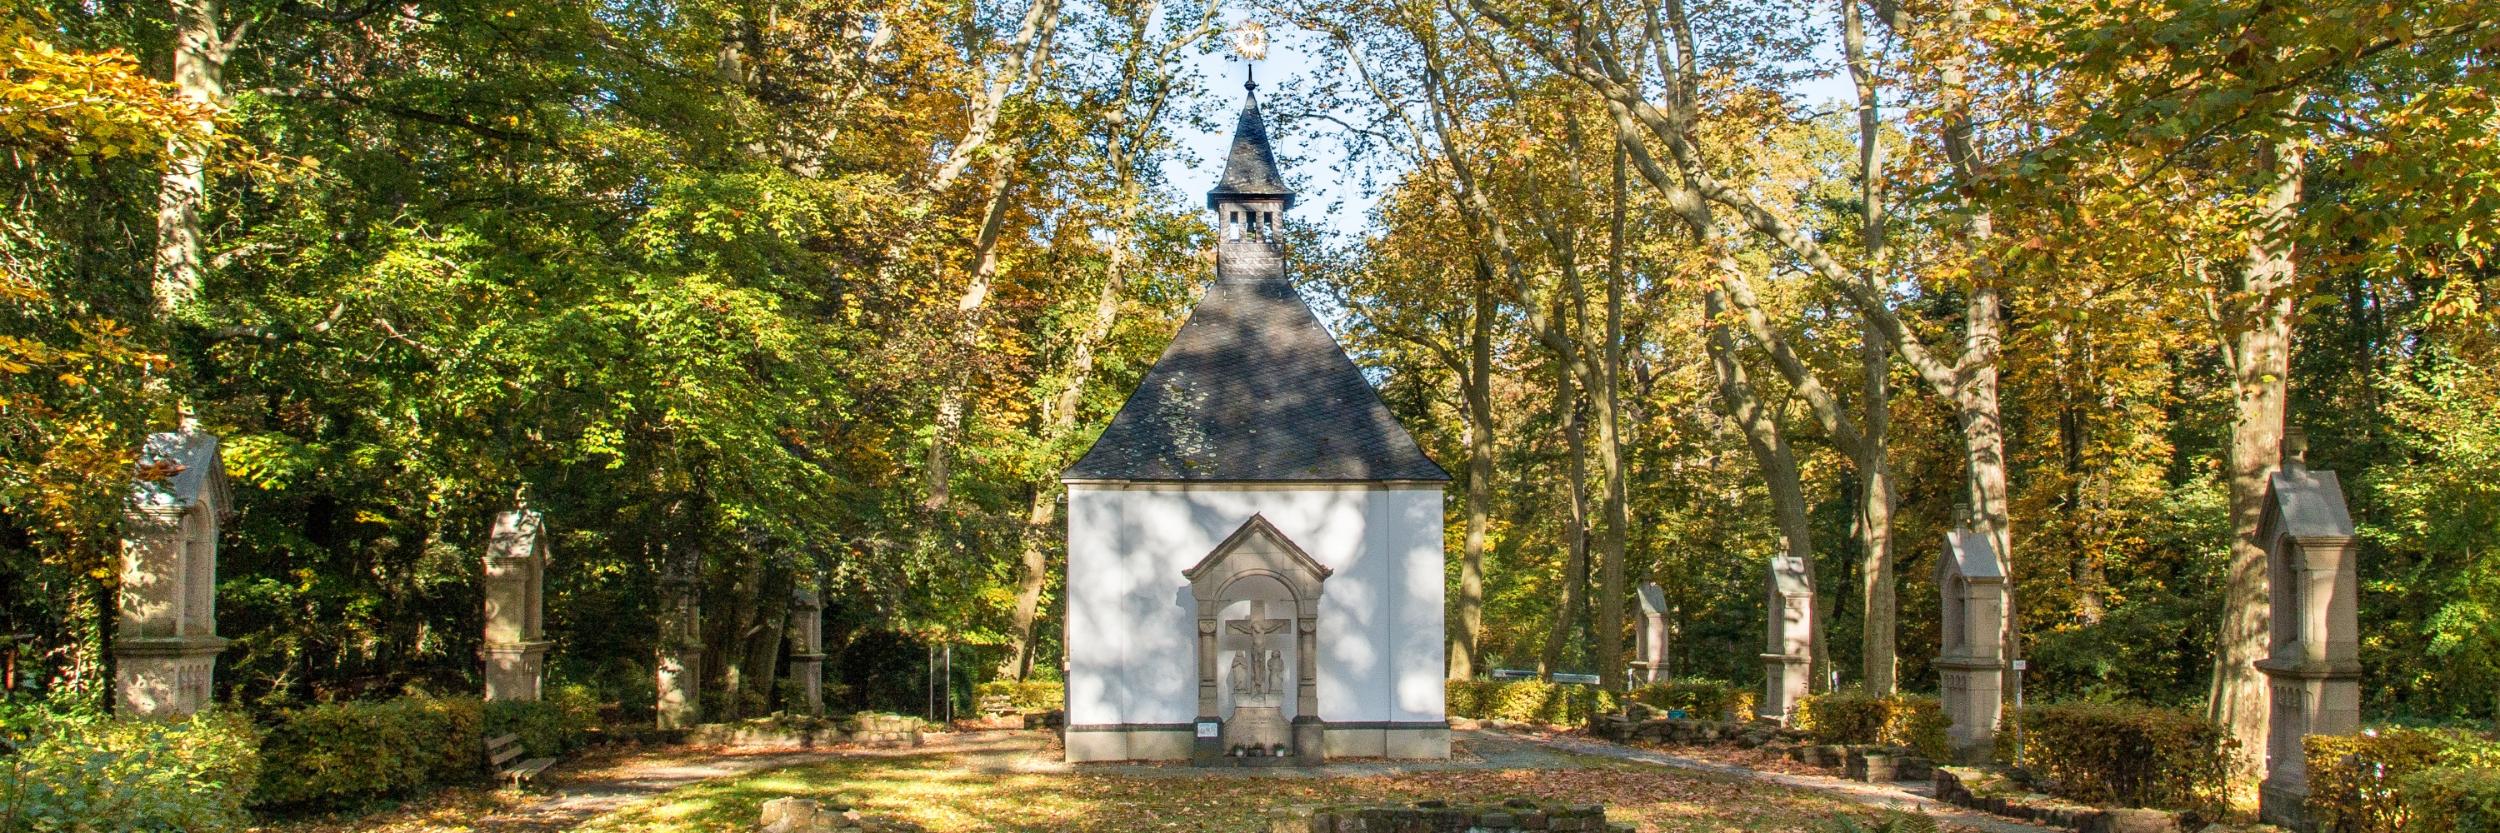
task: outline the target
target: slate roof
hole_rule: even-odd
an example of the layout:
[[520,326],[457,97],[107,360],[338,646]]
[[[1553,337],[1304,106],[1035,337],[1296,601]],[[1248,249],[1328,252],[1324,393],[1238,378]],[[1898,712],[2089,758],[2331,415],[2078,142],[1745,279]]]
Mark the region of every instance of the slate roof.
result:
[[1283,183],[1264,122],[1252,88],[1238,117],[1234,139],[1219,183],[1208,195],[1208,207],[1212,210],[1221,199],[1246,197],[1282,197],[1284,208],[1291,208],[1295,193]]
[[1175,338],[1091,449],[1062,475],[1067,480],[1192,481],[1447,481],[1449,477],[1395,420],[1372,387],[1287,281],[1281,279],[1219,280],[1211,285]]
[[[1449,474],[1429,458],[1390,413],[1376,391],[1286,279],[1280,247],[1244,239],[1219,243],[1217,276],[1172,341],[1089,451],[1061,475],[1064,480],[1268,482],[1449,481]],[[1225,177],[1210,199],[1233,187],[1291,196],[1276,177],[1273,156],[1253,97],[1244,107]]]

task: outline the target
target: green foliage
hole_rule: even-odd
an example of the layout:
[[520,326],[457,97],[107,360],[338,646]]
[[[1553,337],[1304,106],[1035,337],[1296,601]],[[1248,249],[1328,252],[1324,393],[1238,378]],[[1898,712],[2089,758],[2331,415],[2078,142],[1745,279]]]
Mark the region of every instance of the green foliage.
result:
[[5,754],[0,754],[0,831],[11,833],[101,833],[105,831],[165,831],[169,833],[216,833],[245,830],[250,820],[243,806],[260,772],[257,732],[243,717],[214,710],[176,721],[47,712],[0,704],[0,740],[5,740]]
[[[431,786],[474,779],[483,771],[486,705],[476,698],[404,697],[390,700],[322,704],[281,713],[268,730],[262,751],[266,771],[252,802],[257,806],[287,808],[336,808],[377,798],[411,795]],[[522,711],[507,719],[521,720]]]
[[1591,717],[1616,708],[1613,695],[1591,686],[1555,683],[1534,679],[1514,680],[1466,680],[1445,682],[1446,709],[1452,716],[1480,719],[1495,719],[1556,726],[1576,726],[1586,723]]
[[2019,714],[2022,732],[2021,765],[2045,778],[2042,788],[2059,797],[2095,804],[2196,811],[2217,819],[2229,800],[2230,756],[2236,745],[2221,728],[2202,716],[2182,710],[2112,703],[2069,703],[2028,707]]
[[1047,680],[996,680],[976,685],[974,691],[976,701],[994,696],[1008,698],[1017,713],[1034,714],[1059,710],[1064,705],[1064,685],[1061,681]]
[[1947,760],[1952,752],[1946,731],[1949,725],[1938,698],[1903,694],[1877,696],[1854,690],[1807,696],[1798,703],[1796,727],[1812,736],[1818,743],[1883,745],[1909,749],[1933,760]]
[[579,749],[588,741],[590,731],[598,727],[598,705],[586,689],[573,686],[549,688],[546,699],[535,701],[492,701],[484,704],[482,737],[490,738],[516,733],[530,756],[556,756]]
[[1756,695],[1752,688],[1714,680],[1676,680],[1662,683],[1655,683],[1635,689],[1625,695],[1624,699],[1663,710],[1680,708],[1696,719],[1750,721],[1755,717],[1754,707]]
[[2430,769],[2409,775],[2401,782],[2405,811],[2414,825],[2411,829],[2428,833],[2493,833],[2500,830],[2500,768],[2490,767],[2447,766]]
[[[2428,773],[2455,768],[2488,772],[2500,767],[2500,740],[2486,734],[2450,729],[2390,727],[2344,736],[2312,735],[2303,739],[2310,793],[2305,807],[2311,820],[2329,833],[2390,833],[2415,829],[2416,822],[2437,823],[2415,815],[2426,808],[2444,819],[2452,814],[2463,825],[2477,807],[2489,808],[2489,779]],[[2417,796],[2416,787],[2430,792]]]

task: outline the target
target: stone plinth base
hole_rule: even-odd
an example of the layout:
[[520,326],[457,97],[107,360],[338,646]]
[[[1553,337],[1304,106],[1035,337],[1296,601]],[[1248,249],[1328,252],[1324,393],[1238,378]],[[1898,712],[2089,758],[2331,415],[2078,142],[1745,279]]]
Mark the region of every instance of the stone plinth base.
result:
[[[1450,758],[1450,730],[1446,722],[1326,722],[1315,718],[1297,718],[1290,728],[1291,744],[1300,754],[1287,761],[1311,766],[1340,758],[1373,758],[1443,760]],[[1166,724],[1071,724],[1063,733],[1067,761],[1074,763],[1139,760],[1213,762],[1225,761],[1222,737],[1196,738],[1195,723]]]
[[1942,678],[1942,705],[1949,722],[1948,737],[1957,760],[1967,763],[1985,763],[1993,759],[1996,735],[2002,714],[2002,665],[1994,661],[1944,657],[1934,662]]
[[536,701],[541,699],[544,659],[551,642],[536,642],[489,644],[479,650],[485,684],[484,695],[485,700]]
[[689,728],[701,722],[701,707],[699,697],[699,672],[703,652],[698,648],[663,651],[655,670],[656,720],[659,729],[680,729]]
[[1223,745],[1228,756],[1241,757],[1280,757],[1292,754],[1291,736],[1280,706],[1272,702],[1261,704],[1245,704],[1235,706],[1232,717],[1223,724]]
[[211,703],[215,657],[229,641],[215,636],[122,638],[113,645],[116,664],[116,707],[120,712],[147,717],[177,717],[194,713]]
[[1796,706],[1808,693],[1811,657],[1779,654],[1762,654],[1761,658],[1766,676],[1765,694],[1758,712],[1759,716],[1779,721],[1784,725],[1788,723]]
[[823,716],[822,666],[826,655],[821,653],[793,654],[790,660],[790,677],[798,682],[801,688],[801,703],[785,704],[785,708],[811,716]]

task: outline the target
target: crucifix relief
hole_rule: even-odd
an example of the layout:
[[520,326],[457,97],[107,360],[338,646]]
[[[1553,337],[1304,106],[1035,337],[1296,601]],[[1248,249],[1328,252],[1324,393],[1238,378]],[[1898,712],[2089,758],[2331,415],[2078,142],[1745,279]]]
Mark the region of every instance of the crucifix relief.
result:
[[1251,601],[1250,618],[1226,622],[1229,632],[1249,637],[1250,646],[1234,655],[1227,676],[1236,707],[1255,697],[1260,705],[1278,705],[1282,695],[1285,666],[1281,654],[1269,644],[1267,636],[1283,631],[1292,624],[1289,619],[1267,618],[1267,601]]

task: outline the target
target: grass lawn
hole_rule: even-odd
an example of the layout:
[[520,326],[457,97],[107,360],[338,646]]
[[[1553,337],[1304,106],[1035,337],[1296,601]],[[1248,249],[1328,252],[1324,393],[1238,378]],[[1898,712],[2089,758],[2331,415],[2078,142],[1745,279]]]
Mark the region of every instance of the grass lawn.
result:
[[803,797],[918,823],[933,831],[1262,831],[1271,810],[1317,804],[1489,800],[1511,797],[1605,804],[1611,820],[1637,822],[1643,831],[1825,831],[1844,812],[1871,821],[1881,814],[1811,793],[1594,758],[1575,758],[1570,768],[1461,770],[1316,778],[1251,777],[1178,769],[1167,772],[1020,772],[949,753],[905,757],[832,760],[688,786],[594,820],[580,829],[605,833],[664,833],[742,829],[755,823],[762,801],[783,796]]

